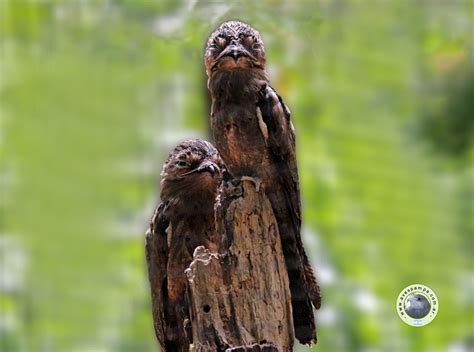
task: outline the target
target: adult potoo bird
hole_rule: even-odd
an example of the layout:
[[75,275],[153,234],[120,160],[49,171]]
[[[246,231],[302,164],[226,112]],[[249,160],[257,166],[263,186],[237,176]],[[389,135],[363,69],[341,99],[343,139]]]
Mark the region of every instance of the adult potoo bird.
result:
[[205,50],[205,65],[208,78],[208,87],[212,98],[211,119],[211,126],[216,146],[230,174],[235,177],[252,177],[260,180],[272,205],[278,225],[290,283],[295,334],[300,343],[307,344],[316,342],[316,329],[312,305],[318,309],[321,303],[319,288],[303,246],[300,233],[301,221],[300,196],[295,147],[295,137],[289,110],[280,97],[270,85],[265,68],[265,55],[263,43],[259,33],[248,25],[237,21],[223,23],[210,37]]
[[190,338],[189,307],[186,298],[186,280],[184,272],[191,262],[195,248],[202,245],[213,251],[217,251],[217,242],[215,238],[214,204],[221,173],[222,163],[217,151],[209,142],[195,139],[185,141],[175,147],[164,164],[161,183],[161,202],[154,212],[146,237],[146,254],[152,301],[152,308],[155,332],[163,351],[189,351]]

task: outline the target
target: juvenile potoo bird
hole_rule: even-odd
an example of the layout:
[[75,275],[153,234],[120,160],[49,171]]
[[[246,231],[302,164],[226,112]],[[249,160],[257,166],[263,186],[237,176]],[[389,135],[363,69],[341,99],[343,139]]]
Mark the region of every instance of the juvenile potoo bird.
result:
[[222,163],[217,151],[208,141],[196,140],[187,140],[176,146],[167,159],[163,166],[160,197],[161,201],[154,212],[146,237],[146,254],[152,301],[152,308],[155,332],[163,351],[172,352],[189,351],[190,338],[189,307],[186,298],[186,280],[184,272],[191,262],[195,248],[202,245],[213,251],[217,250],[214,226],[214,205],[221,173]]
[[228,170],[233,177],[249,177],[260,180],[273,208],[278,225],[290,283],[295,334],[300,343],[307,344],[316,342],[316,329],[312,305],[318,309],[321,303],[319,288],[303,246],[300,233],[301,223],[300,196],[295,147],[295,136],[289,110],[280,97],[270,85],[265,68],[265,55],[263,43],[259,33],[248,25],[237,21],[223,23],[210,37],[205,50],[205,65],[212,102],[211,113],[211,127],[216,146]]

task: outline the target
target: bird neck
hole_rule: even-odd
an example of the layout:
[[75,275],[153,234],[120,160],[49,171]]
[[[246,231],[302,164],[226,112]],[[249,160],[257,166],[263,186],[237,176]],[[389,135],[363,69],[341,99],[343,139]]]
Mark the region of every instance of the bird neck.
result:
[[211,185],[208,187],[191,187],[195,185],[189,183],[193,180],[177,182],[166,180],[162,184],[162,188],[160,197],[162,201],[167,203],[171,207],[173,208],[175,212],[182,214],[193,214],[204,215],[208,213],[213,213],[214,204],[217,194],[217,185]]
[[247,69],[223,70],[217,70],[212,73],[208,80],[208,88],[211,94],[212,98],[217,99],[215,98],[226,100],[242,99],[242,100],[251,98],[259,89],[263,83],[267,83],[269,82],[267,74],[265,70],[256,68],[249,68]]

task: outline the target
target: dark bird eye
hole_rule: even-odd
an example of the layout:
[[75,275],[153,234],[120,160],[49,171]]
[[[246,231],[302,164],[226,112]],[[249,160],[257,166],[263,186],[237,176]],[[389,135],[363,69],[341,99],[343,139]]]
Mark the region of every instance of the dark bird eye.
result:
[[180,160],[176,162],[176,165],[180,167],[185,167],[189,166],[189,163],[183,160]]
[[262,46],[258,43],[254,43],[253,42],[252,49],[258,49]]
[[228,41],[224,38],[222,37],[218,37],[214,40],[214,44],[216,48],[222,48],[226,46],[227,42]]

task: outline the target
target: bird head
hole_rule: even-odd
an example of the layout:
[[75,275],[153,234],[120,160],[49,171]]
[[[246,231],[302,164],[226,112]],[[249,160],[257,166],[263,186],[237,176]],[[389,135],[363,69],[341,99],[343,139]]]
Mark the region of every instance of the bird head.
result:
[[161,188],[161,197],[163,201],[171,197],[199,195],[204,197],[208,195],[215,196],[222,172],[223,164],[217,151],[213,145],[207,141],[196,139],[191,139],[178,144],[170,154],[164,164],[162,173]]
[[253,68],[265,70],[265,53],[263,43],[259,33],[250,26],[244,23],[236,21],[230,21],[222,24],[212,33],[207,43],[205,51],[205,58],[206,74],[210,77],[215,70],[235,70]]
[[423,295],[419,294],[414,294],[408,297],[405,305],[405,309],[409,310],[418,309],[423,309],[427,304],[429,305],[428,301],[427,300]]

